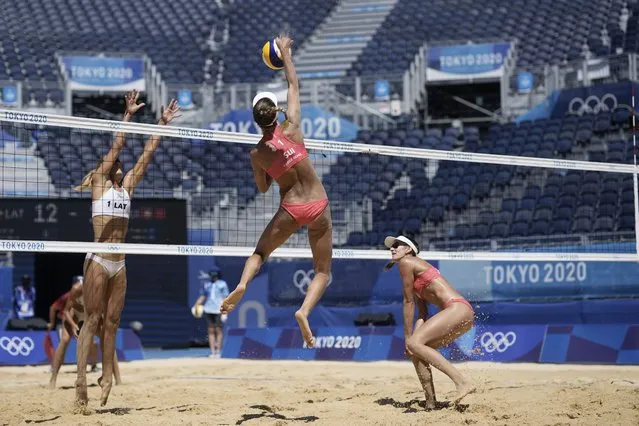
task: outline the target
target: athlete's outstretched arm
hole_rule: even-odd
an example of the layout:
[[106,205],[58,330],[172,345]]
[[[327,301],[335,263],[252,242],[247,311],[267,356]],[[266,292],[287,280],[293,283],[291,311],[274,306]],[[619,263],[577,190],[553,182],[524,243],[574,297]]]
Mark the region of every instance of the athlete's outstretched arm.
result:
[[[140,156],[133,169],[126,174],[123,183],[124,188],[131,194],[142,179],[148,168],[154,154],[160,142],[161,136],[157,135],[153,135],[149,140],[145,146],[144,151]],[[157,125],[167,125],[174,119],[179,117],[178,113],[180,109],[177,103],[177,100],[173,99],[167,108],[162,108],[162,113]]]
[[258,163],[257,158],[258,149],[252,149],[250,155],[251,153],[251,164],[254,176],[255,181],[259,191],[263,193],[267,192],[270,187],[272,182],[272,178],[262,169]]
[[[121,132],[118,132],[110,149],[95,170],[95,174],[108,175],[116,159],[118,158],[121,151],[125,144],[125,133]],[[126,108],[122,121],[125,122],[129,122],[135,113],[145,105],[144,103],[138,104],[139,94],[138,90],[134,90],[125,94]]]
[[299,83],[292,57],[291,48],[293,42],[290,37],[283,35],[276,39],[276,42],[280,51],[284,65],[285,76],[288,82],[287,107],[287,111],[286,112],[289,125],[295,127],[293,128],[301,129],[301,110],[299,88]]

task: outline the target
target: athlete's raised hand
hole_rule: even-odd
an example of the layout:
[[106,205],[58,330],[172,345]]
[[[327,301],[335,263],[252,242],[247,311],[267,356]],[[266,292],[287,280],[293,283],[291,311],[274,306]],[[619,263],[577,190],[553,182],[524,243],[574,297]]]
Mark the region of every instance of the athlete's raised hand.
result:
[[167,125],[173,120],[180,117],[182,115],[178,115],[180,108],[176,99],[173,99],[169,104],[167,108],[161,107],[161,117],[158,124],[163,125]]
[[276,39],[276,43],[280,51],[280,54],[284,55],[285,54],[291,54],[291,49],[293,42],[293,41],[288,35],[284,34],[280,34]]
[[135,89],[130,92],[127,92],[125,96],[126,106],[126,114],[131,116],[135,114],[138,110],[145,106],[145,103],[138,104],[139,97],[140,93]]

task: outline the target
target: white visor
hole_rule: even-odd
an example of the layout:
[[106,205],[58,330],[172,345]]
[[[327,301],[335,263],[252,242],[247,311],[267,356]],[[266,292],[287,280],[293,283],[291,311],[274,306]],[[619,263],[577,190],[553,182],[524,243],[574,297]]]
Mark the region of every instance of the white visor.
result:
[[406,244],[407,245],[412,249],[415,254],[418,254],[418,250],[414,243],[410,241],[407,237],[403,236],[394,237],[392,236],[387,236],[384,241],[385,246],[390,249],[396,241],[399,241]]
[[261,99],[266,98],[270,99],[275,105],[277,108],[278,104],[277,98],[275,94],[276,93],[266,91],[265,92],[261,92],[257,93],[253,99],[252,104],[253,107],[255,107],[256,103],[261,100]]

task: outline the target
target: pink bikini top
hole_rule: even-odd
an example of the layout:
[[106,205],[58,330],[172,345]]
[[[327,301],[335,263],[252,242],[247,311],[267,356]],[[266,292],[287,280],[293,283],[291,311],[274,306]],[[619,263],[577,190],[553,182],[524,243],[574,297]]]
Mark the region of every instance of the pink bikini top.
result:
[[440,270],[432,266],[417,276],[414,280],[414,290],[418,296],[418,297],[422,298],[422,291],[430,285],[433,281],[441,276]]
[[277,125],[271,140],[265,141],[265,144],[271,149],[276,152],[276,157],[272,163],[266,171],[273,179],[277,179],[287,171],[306,158],[308,158],[308,152],[303,144],[293,142],[284,135],[281,126]]

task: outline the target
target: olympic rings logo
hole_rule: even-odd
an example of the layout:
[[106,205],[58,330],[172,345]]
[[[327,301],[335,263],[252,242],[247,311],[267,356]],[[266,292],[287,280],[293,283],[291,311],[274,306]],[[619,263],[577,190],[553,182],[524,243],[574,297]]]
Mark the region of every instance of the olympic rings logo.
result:
[[10,338],[5,336],[0,339],[0,348],[6,351],[9,355],[14,356],[22,355],[23,356],[28,356],[32,352],[35,347],[34,341],[30,337],[26,337],[22,338],[15,336]]
[[[302,270],[298,270],[294,273],[293,278],[293,283],[295,287],[299,290],[302,295],[306,295],[308,287],[315,275],[314,269],[311,269],[307,271]],[[332,282],[332,272],[329,276],[328,287]]]
[[515,344],[516,340],[516,334],[511,331],[506,333],[499,332],[493,333],[489,332],[485,332],[480,338],[480,343],[486,352],[491,353],[496,351],[502,353],[506,351],[509,347]]
[[589,96],[585,100],[578,97],[573,98],[570,102],[568,108],[569,113],[580,115],[587,114],[597,114],[600,112],[613,111],[618,105],[618,101],[615,95],[608,93],[601,97],[601,99],[594,95]]

